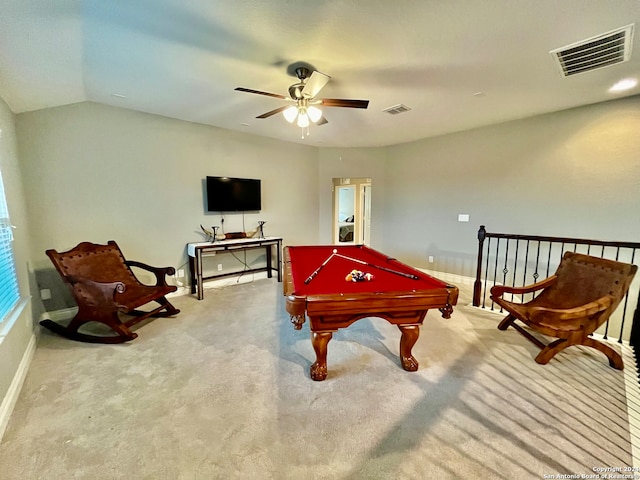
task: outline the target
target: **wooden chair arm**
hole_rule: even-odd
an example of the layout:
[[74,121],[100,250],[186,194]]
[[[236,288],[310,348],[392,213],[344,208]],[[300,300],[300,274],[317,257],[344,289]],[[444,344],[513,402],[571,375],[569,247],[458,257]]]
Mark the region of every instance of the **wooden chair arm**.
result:
[[519,287],[514,287],[502,285],[496,285],[491,288],[490,292],[492,298],[497,297],[501,297],[504,293],[519,294],[524,294],[529,293],[546,288],[556,281],[557,277],[556,275],[553,275],[539,282],[527,286]]
[[95,306],[102,308],[107,308],[116,310],[122,307],[116,300],[116,295],[124,293],[126,289],[125,283],[119,282],[97,282],[85,277],[70,275],[67,278],[70,284],[75,286],[77,284],[84,286],[87,290],[91,292],[91,296],[87,300]]
[[156,278],[156,286],[168,286],[166,279],[167,276],[171,276],[175,274],[175,267],[154,267],[144,263],[130,260],[126,260],[125,264],[130,267],[136,267],[150,272],[154,274]]
[[557,309],[538,306],[529,308],[529,317],[532,322],[549,324],[558,321],[567,321],[577,319],[585,319],[605,310],[610,307],[614,299],[611,295],[606,295],[592,302],[576,307],[568,309]]

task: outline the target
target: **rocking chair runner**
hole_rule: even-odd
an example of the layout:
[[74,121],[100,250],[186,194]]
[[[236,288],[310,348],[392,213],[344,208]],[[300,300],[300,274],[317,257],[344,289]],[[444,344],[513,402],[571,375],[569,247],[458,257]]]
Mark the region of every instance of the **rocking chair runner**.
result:
[[[621,356],[609,346],[590,337],[610,317],[626,294],[637,270],[638,266],[566,251],[554,275],[538,283],[523,287],[494,286],[491,290],[491,298],[509,313],[497,327],[502,331],[511,326],[542,350],[535,359],[538,364],[546,364],[558,353],[572,345],[588,346],[600,351],[608,357],[610,366],[617,369],[623,369],[623,362]],[[510,302],[501,297],[506,293],[517,295],[533,293],[542,290],[533,300],[525,303]],[[521,326],[516,323],[517,319],[533,330],[558,339],[548,345],[544,344]]]
[[[166,295],[177,290],[177,287],[166,284],[166,275],[173,275],[175,271],[174,267],[155,268],[140,262],[126,260],[115,241],[110,241],[105,245],[83,242],[68,251],[60,253],[51,249],[46,252],[59,273],[69,286],[78,305],[78,311],[67,327],[49,320],[44,320],[39,323],[54,332],[73,340],[95,343],[120,343],[135,339],[138,335],[130,330],[130,327],[149,317],[165,317],[175,315],[180,312],[167,300]],[[79,328],[89,322],[98,322],[108,326],[115,332],[116,336],[102,336],[79,332]],[[136,267],[152,272],[156,278],[156,285],[151,286],[141,283],[134,274],[130,267]],[[160,305],[149,311],[139,311],[139,307],[154,301]],[[120,313],[134,317],[125,321],[121,320]]]

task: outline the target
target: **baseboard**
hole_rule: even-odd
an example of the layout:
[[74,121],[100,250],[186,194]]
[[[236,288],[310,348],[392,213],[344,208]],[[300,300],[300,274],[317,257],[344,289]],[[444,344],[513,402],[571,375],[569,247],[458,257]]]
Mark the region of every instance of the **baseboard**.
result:
[[222,288],[239,284],[250,283],[257,280],[269,278],[267,272],[254,272],[244,273],[239,270],[235,276],[224,277],[217,279],[210,279],[204,282],[204,290],[211,289]]
[[37,338],[34,332],[31,337],[15,375],[4,398],[0,407],[0,442],[1,442],[10,418],[18,398],[36,349]]
[[173,297],[186,295],[190,294],[190,286],[177,286],[177,290],[174,292],[168,294],[167,297],[169,298]]
[[[250,283],[254,281],[269,278],[267,271],[255,272],[247,272],[239,271],[231,275],[218,278],[211,278],[203,282],[203,287],[205,291],[211,289],[218,289],[240,284]],[[177,291],[167,296],[187,295],[191,295],[190,285],[186,287],[179,287]],[[274,273],[271,278],[275,278],[276,274]]]
[[450,282],[454,284],[469,285],[473,285],[475,281],[475,278],[461,275],[438,271],[422,268],[417,269],[440,280]]
[[44,312],[40,317],[40,321],[44,320],[61,321],[72,319],[76,314],[78,310],[78,307],[70,307],[67,308],[51,311]]

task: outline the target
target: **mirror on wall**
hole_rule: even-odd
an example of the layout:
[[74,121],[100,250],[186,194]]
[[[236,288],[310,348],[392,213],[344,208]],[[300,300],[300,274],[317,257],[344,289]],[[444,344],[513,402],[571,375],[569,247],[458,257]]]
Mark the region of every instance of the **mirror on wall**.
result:
[[371,178],[333,178],[334,201],[333,237],[335,244],[363,244],[368,245],[370,241],[371,203]]

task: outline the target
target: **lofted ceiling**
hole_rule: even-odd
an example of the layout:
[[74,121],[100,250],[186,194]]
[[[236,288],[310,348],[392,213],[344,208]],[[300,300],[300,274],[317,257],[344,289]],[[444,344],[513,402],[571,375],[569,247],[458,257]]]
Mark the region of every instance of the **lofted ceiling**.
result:
[[[625,0],[159,0],[0,0],[0,95],[15,114],[84,101],[90,101],[283,140],[324,147],[358,147],[390,145],[637,94],[640,86],[613,95],[607,89],[623,78],[640,79],[640,0]],[[368,109],[326,107],[322,110],[329,123],[310,127],[309,136],[302,140],[300,129],[278,114],[265,119],[254,118],[287,103],[278,98],[235,91],[238,86],[287,96],[288,87],[297,81],[290,66],[303,62],[332,77],[319,97],[370,100]],[[631,59],[611,66],[563,78],[550,51],[635,23]],[[382,110],[402,104],[411,110],[394,116]]]

